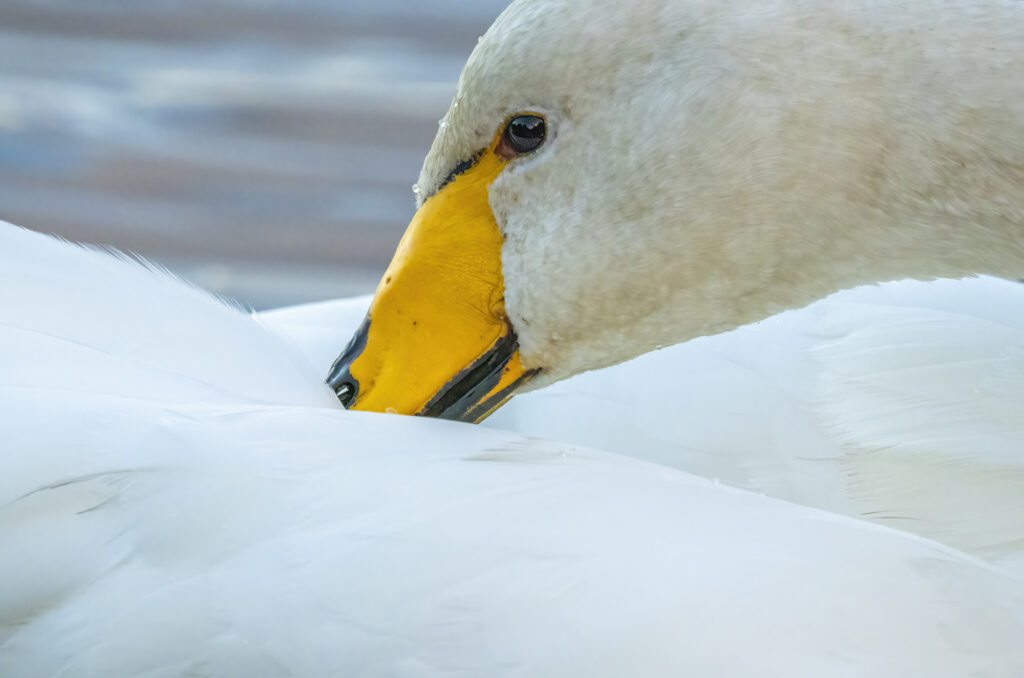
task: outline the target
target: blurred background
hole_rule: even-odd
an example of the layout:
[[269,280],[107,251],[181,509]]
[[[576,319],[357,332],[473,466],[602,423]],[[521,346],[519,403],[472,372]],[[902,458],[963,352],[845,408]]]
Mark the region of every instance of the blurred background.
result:
[[202,286],[260,309],[306,301],[372,292],[414,210],[411,187],[450,99],[462,65],[479,37],[510,0],[306,0],[288,3],[277,0],[4,0],[0,5],[0,220],[73,239],[129,249],[165,265]]

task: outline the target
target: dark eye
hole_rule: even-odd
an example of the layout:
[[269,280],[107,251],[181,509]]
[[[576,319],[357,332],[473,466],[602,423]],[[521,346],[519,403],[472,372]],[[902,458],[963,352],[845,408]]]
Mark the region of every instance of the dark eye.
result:
[[505,130],[504,140],[508,147],[518,155],[529,153],[539,148],[544,141],[546,133],[545,119],[539,116],[526,114],[513,117],[508,123]]

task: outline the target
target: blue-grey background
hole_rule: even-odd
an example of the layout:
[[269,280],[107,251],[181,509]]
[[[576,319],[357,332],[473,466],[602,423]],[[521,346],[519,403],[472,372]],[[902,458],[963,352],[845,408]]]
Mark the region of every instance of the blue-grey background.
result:
[[3,0],[0,4],[0,219],[74,239],[126,248],[163,263],[200,284],[258,308],[372,291],[413,211],[411,185],[452,94],[460,68],[476,41],[509,0],[317,0],[298,2],[263,0]]

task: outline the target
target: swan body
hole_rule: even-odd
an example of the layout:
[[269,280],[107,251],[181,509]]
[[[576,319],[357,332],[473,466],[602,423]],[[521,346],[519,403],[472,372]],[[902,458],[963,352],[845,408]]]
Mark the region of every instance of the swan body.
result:
[[641,461],[480,427],[343,411],[298,350],[266,321],[260,321],[139,263],[5,225],[0,230],[0,341],[5,357],[0,377],[4,465],[0,492],[0,675],[14,677],[65,676],[588,675],[795,675],[1018,675],[1024,665],[1024,588],[1018,581],[966,555],[917,537],[741,491]]
[[[731,332],[668,347],[614,367],[587,373],[515,398],[486,421],[485,425],[637,457],[768,495],[920,534],[969,552],[1024,576],[1024,429],[1021,425],[1024,397],[1024,284],[991,278],[931,281],[903,281],[842,292],[809,306]],[[339,345],[358,327],[370,298],[359,298],[281,309],[260,315],[289,336],[319,368],[327,369]]]

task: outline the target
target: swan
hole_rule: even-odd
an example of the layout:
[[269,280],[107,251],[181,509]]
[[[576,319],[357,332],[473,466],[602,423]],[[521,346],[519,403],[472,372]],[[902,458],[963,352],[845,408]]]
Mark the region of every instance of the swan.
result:
[[[980,273],[1010,279],[1024,274],[1024,11],[1024,4],[1010,0],[897,1],[771,0],[765,2],[516,0],[496,21],[469,58],[418,179],[418,209],[356,332],[328,372],[328,382],[349,409],[482,421],[511,397],[657,349],[735,329],[855,286],[904,279],[960,278]],[[892,309],[876,330],[823,349],[827,381],[815,395],[819,429],[832,435],[812,457],[831,461],[811,470],[805,456],[815,441],[800,441],[776,463],[770,444],[761,469],[741,484],[851,515],[873,515],[984,556],[1021,563],[1022,530],[1020,429],[1020,323],[978,321],[962,336],[957,322],[936,312],[915,328]],[[696,405],[676,398],[689,374],[668,362],[655,412],[681,420]],[[617,401],[634,412],[650,406],[644,378],[617,383]],[[921,370],[896,373],[894,361],[916,361]],[[735,481],[754,456],[721,474]],[[711,416],[718,429],[745,425]],[[1002,317],[1019,317],[1019,295]],[[779,480],[787,463],[798,480]],[[978,395],[980,381],[1000,396]],[[903,392],[884,393],[891,378]]]
[[252,316],[139,261],[0,223],[0,348],[0,440],[4,440],[0,499],[0,675],[12,678],[47,676],[396,676],[731,675],[1016,676],[1024,666],[1024,583],[972,557],[919,537],[720,485],[676,470],[626,457],[453,422],[344,411],[299,349],[266,319]]
[[[628,238],[597,214],[617,214],[640,226],[690,191],[738,210],[760,197],[757,171],[743,190],[720,181],[729,166],[723,137],[750,131],[723,116],[759,90],[721,99],[712,90],[721,70],[694,56],[693,125],[676,150],[645,144],[638,134],[661,130],[678,92],[666,82],[666,105],[632,118],[649,104],[615,90],[640,72],[680,77],[655,66],[668,45],[684,39],[715,55],[726,37],[776,39],[771,30],[791,26],[793,43],[842,51],[842,41],[821,41],[815,28],[832,21],[845,38],[846,4],[760,4],[743,20],[737,7],[649,2],[629,17],[618,3],[518,2],[480,44],[459,88],[494,79],[492,97],[457,96],[424,168],[418,214],[349,348],[333,370],[329,392],[295,346],[268,326],[159,272],[12,227],[0,227],[1,436],[6,462],[0,478],[0,675],[621,675],[641,670],[646,675],[1019,675],[1024,665],[1022,583],[1002,570],[930,540],[734,489],[633,459],[451,423],[342,411],[337,404],[480,420],[516,392],[644,352],[643,344],[713,333],[873,277],[937,275],[891,268],[914,248],[863,251],[859,274],[814,250],[757,266],[746,294],[730,286],[745,259],[712,259],[742,245],[697,247],[686,256],[705,284],[683,295],[695,315],[687,331],[619,283],[650,276],[651,254],[671,252],[670,244]],[[935,265],[951,276],[974,257],[980,271],[1004,274],[1020,253],[1012,231],[1014,150],[1011,106],[1001,147],[1007,167],[978,186],[988,204],[934,201],[981,221],[982,231],[949,238],[966,246]],[[971,5],[979,20],[950,2],[921,19],[957,35],[982,25],[992,32],[991,66],[1014,65],[1002,32],[1016,30],[1012,5]],[[648,183],[679,161],[708,171],[654,204]],[[581,79],[563,90],[524,66],[544,61],[545,48]],[[788,239],[770,210],[748,230],[791,245],[813,244],[825,231]],[[520,100],[495,133],[480,122],[533,82],[545,100]],[[968,58],[954,87],[979,96],[992,81]],[[596,299],[619,317],[588,328],[584,305]],[[865,4],[879,26],[900,26],[892,6]],[[588,109],[565,95],[578,87],[593,104],[586,118],[558,117]],[[692,223],[711,238],[714,212],[702,214],[697,201]],[[593,115],[601,96],[637,105]],[[585,76],[617,55],[623,65],[588,83]],[[566,182],[587,157],[595,180]],[[994,105],[970,111],[981,129],[996,115]],[[531,201],[523,186],[570,192]],[[750,156],[751,168],[765,170],[786,157]],[[573,160],[553,161],[556,145],[576,149]],[[822,148],[821,170],[846,151]],[[911,81],[918,74],[911,59],[894,73]],[[776,217],[812,206],[775,203]],[[814,173],[821,195],[838,176]],[[528,280],[545,259],[558,271]],[[504,253],[537,251],[543,242],[541,262]],[[584,27],[579,40],[562,40],[566,27]],[[585,246],[588,223],[602,247]],[[875,43],[898,51],[901,35]],[[709,142],[703,157],[694,143],[705,133]],[[738,193],[713,199],[723,185]],[[604,192],[616,176],[624,189]],[[678,294],[666,283],[661,300]]]

